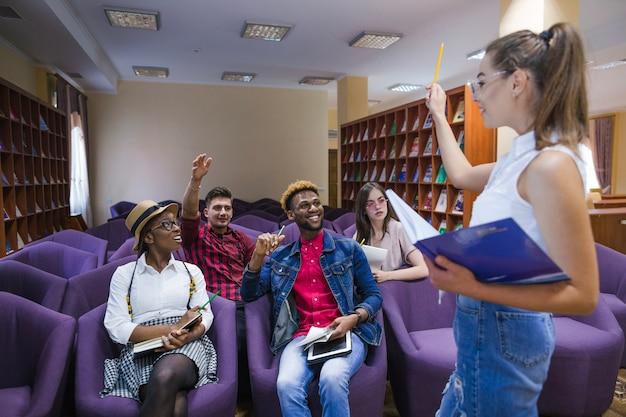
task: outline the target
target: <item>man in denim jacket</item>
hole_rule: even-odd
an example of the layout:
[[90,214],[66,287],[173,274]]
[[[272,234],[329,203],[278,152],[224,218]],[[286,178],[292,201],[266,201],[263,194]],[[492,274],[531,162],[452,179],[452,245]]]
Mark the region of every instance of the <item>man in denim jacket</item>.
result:
[[[318,373],[323,416],[350,417],[348,400],[349,380],[360,368],[367,354],[367,345],[380,345],[383,329],[374,318],[381,308],[382,296],[361,248],[354,240],[330,234],[322,229],[324,210],[315,184],[305,181],[298,181],[289,185],[280,202],[288,217],[299,226],[300,239],[283,246],[278,246],[285,237],[267,233],[258,236],[253,257],[244,271],[241,293],[244,301],[252,301],[271,291],[274,299],[273,311],[274,327],[270,348],[274,354],[281,352],[277,389],[283,416],[311,416],[307,401],[307,387]],[[307,352],[296,344],[305,337],[311,326],[333,328],[330,340],[344,336],[348,330],[352,330],[352,350],[348,355],[329,359],[324,362],[312,365],[307,364]],[[265,255],[271,256],[263,265]]]

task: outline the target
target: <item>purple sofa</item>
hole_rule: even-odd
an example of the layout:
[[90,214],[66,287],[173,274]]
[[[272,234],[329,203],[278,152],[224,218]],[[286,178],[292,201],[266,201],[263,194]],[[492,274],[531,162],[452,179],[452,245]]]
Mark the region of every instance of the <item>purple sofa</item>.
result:
[[93,253],[97,256],[97,266],[103,265],[107,259],[107,248],[108,242],[105,240],[90,234],[84,232],[71,229],[66,229],[26,244],[25,249],[42,243],[51,241],[69,246],[74,248]]
[[[274,356],[269,349],[272,324],[270,295],[266,295],[254,301],[245,304],[246,320],[246,332],[251,386],[255,417],[278,417],[282,416],[276,389],[276,384],[280,355]],[[350,391],[349,398],[351,415],[357,417],[381,416],[383,411],[387,372],[387,352],[384,334],[381,345],[377,347],[370,347],[365,363],[353,377],[350,383]],[[309,403],[313,416],[321,416],[321,405],[319,400],[317,379],[309,387]],[[382,324],[382,311],[376,318]]]
[[[81,316],[78,321],[75,382],[76,417],[136,417],[139,410],[139,403],[131,399],[112,396],[100,398],[98,394],[103,387],[104,369],[104,359],[118,357],[121,346],[111,341],[103,324],[106,303]],[[210,304],[214,315],[214,321],[208,332],[217,352],[218,360],[217,374],[220,381],[216,384],[208,384],[190,391],[188,397],[188,417],[218,416],[231,417],[235,415],[237,391],[237,352],[235,322],[235,303],[217,296]]]
[[0,381],[0,392],[1,416],[39,416],[56,417],[60,416],[66,385],[67,370],[76,328],[75,319],[16,295],[0,291],[0,318],[3,324],[0,328],[0,340],[4,341],[0,358],[0,367],[2,374]]
[[100,225],[85,230],[86,233],[107,241],[107,259],[129,238],[133,237],[133,235],[128,229],[125,224],[125,219],[119,218],[118,219],[114,219]]

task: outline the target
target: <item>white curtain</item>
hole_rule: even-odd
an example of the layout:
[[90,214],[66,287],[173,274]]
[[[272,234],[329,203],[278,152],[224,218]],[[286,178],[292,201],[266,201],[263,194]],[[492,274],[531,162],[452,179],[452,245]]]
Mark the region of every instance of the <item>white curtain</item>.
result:
[[88,227],[92,227],[92,215],[90,205],[90,199],[85,139],[80,116],[77,112],[72,112],[71,117],[71,170],[70,193],[70,215],[82,215],[83,219]]

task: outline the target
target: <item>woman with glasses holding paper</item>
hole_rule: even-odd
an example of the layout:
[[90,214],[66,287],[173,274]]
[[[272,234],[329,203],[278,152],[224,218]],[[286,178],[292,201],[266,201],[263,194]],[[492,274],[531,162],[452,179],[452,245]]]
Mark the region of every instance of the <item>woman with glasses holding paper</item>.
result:
[[454,328],[458,351],[456,368],[445,390],[438,416],[537,416],[537,399],[546,379],[555,337],[551,314],[589,314],[594,310],[599,294],[598,269],[593,237],[586,205],[585,167],[578,150],[587,133],[587,109],[585,59],[581,38],[571,24],[560,23],[539,34],[528,31],[514,32],[487,45],[485,57],[480,64],[477,79],[468,84],[487,128],[510,126],[519,136],[514,139],[511,151],[494,163],[472,167],[456,143],[445,113],[446,95],[438,84],[429,85],[426,103],[432,113],[439,145],[448,176],[455,187],[481,193],[474,203],[470,226],[512,217],[571,279],[544,284],[514,285],[489,284],[477,281],[471,271],[441,256],[435,257],[435,265],[429,261],[432,283],[441,290],[458,294]]
[[372,268],[372,272],[378,284],[390,280],[414,280],[427,277],[429,272],[422,253],[412,244],[403,229],[387,199],[384,189],[380,184],[373,182],[368,182],[361,187],[356,198],[355,214],[356,230],[354,239],[363,244],[377,248],[382,248],[388,251],[385,259],[379,268]]
[[[114,395],[134,399],[142,403],[140,416],[187,416],[187,391],[205,384],[217,382],[217,359],[215,350],[206,333],[214,320],[202,272],[197,266],[175,259],[173,253],[181,248],[181,231],[177,223],[178,205],[174,203],[162,207],[150,199],[139,203],[127,216],[126,225],[136,238],[134,250],[138,250],[138,259],[117,268],[112,277],[104,324],[112,340],[125,346],[118,358],[105,360],[105,386],[100,396]],[[148,350],[141,349],[147,344]]]

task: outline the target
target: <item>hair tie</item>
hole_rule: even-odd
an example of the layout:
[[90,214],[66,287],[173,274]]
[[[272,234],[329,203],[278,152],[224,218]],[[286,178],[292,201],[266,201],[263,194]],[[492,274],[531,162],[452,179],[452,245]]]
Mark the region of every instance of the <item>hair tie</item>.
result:
[[542,39],[549,45],[549,43],[553,36],[553,32],[550,30],[545,30],[539,34],[539,37]]

